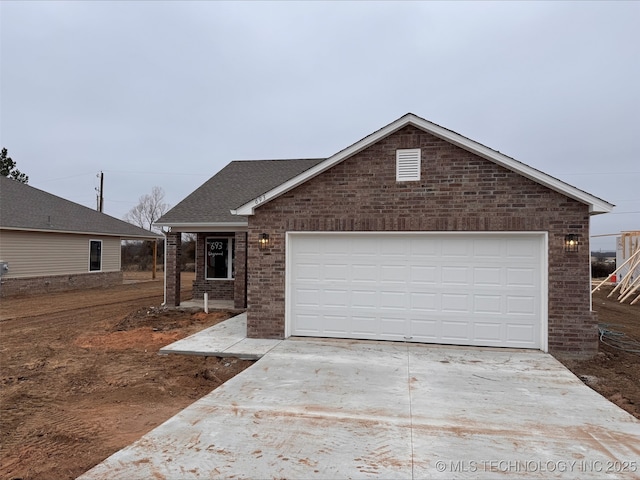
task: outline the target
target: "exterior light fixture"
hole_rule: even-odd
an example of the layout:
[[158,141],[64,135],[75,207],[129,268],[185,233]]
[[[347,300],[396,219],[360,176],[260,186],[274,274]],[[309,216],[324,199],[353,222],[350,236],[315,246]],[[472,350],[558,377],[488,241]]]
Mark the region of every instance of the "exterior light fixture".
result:
[[574,234],[567,234],[569,235],[565,235],[564,242],[564,248],[565,252],[577,252],[579,244],[578,235]]
[[266,233],[262,233],[259,238],[259,246],[260,250],[264,250],[267,248],[269,241],[269,235]]

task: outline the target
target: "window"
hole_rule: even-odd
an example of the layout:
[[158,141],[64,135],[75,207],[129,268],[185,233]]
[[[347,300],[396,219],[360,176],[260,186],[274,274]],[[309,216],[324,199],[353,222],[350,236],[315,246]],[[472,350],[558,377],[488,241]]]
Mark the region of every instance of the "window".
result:
[[102,255],[102,240],[90,240],[89,268],[89,271],[101,271]]
[[206,266],[205,273],[206,279],[234,279],[234,239],[227,237],[210,237],[206,239]]
[[421,149],[400,149],[396,151],[396,177],[397,181],[415,181],[420,180],[421,160]]

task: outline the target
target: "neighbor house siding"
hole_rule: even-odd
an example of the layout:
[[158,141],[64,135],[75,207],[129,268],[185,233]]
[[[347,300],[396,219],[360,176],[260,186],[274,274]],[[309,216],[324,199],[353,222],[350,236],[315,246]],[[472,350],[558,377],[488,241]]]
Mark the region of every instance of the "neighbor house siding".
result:
[[90,240],[102,240],[102,265],[101,272],[119,272],[121,267],[121,259],[120,238],[90,235],[2,230],[0,234],[0,259],[9,263],[9,271],[2,278],[21,278],[89,273],[89,246]]
[[[287,193],[257,208],[254,215],[249,217],[248,250],[250,270],[248,276],[248,336],[258,338],[280,338],[284,337],[285,307],[285,235],[287,231],[492,231],[548,231],[548,323],[549,351],[587,355],[593,355],[597,349],[597,320],[590,310],[589,231],[589,210],[587,206],[412,126],[407,126]],[[420,148],[422,162],[420,181],[396,182],[396,149]],[[566,233],[580,234],[581,247],[578,253],[564,253],[563,239]],[[259,251],[258,236],[264,232],[269,234],[269,248]]]

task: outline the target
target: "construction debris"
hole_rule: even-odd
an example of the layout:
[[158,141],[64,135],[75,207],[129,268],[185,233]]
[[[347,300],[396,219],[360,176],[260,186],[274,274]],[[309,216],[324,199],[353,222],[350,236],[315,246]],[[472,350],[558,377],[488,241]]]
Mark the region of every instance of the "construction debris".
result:
[[621,233],[617,240],[617,260],[620,265],[604,280],[600,283],[592,290],[592,294],[608,281],[616,278],[620,279],[615,287],[607,297],[612,297],[617,291],[618,295],[618,300],[621,304],[631,299],[631,305],[638,303],[640,300],[640,231],[630,231]]

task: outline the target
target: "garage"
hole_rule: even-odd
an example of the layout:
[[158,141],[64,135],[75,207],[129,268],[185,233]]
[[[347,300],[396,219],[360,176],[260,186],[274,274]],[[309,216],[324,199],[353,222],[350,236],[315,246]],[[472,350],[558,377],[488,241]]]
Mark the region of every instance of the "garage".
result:
[[332,232],[297,233],[289,232],[287,236],[286,261],[286,335],[402,341],[445,344],[539,349],[547,350],[546,286],[547,282],[546,233],[510,232],[391,233],[371,232],[338,233]]

